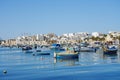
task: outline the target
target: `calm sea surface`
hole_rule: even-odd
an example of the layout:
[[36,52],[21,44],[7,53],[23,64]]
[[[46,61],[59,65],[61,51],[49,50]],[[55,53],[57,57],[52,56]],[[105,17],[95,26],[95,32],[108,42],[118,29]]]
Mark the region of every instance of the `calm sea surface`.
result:
[[[15,48],[9,49],[11,48],[0,48],[0,80],[120,80],[120,56],[118,55],[110,56],[96,53],[83,52],[79,54],[79,58],[78,59],[68,60],[57,60],[53,58],[53,51],[49,51],[51,52],[51,55],[42,55],[34,56],[30,53],[25,53],[20,49]],[[7,74],[5,74],[4,75],[3,70],[7,70]]]

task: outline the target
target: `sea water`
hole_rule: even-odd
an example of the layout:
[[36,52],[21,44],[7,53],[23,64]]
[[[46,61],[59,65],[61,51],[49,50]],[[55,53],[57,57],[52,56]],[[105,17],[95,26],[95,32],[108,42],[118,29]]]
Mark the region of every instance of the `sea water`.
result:
[[[57,59],[53,58],[53,51],[49,51],[52,53],[49,55],[40,55],[34,56],[30,53],[24,53],[21,49],[15,48],[0,48],[0,80],[120,80],[120,56],[118,55],[111,56],[109,55],[105,55],[101,53],[87,52],[81,52],[78,59],[71,59],[67,60]],[[7,72],[6,74],[2,71],[6,70]]]

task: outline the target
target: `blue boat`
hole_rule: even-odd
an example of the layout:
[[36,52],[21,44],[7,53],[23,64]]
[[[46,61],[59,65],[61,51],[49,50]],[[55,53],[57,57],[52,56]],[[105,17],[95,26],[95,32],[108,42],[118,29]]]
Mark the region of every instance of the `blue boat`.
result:
[[50,48],[51,50],[58,51],[65,51],[64,47],[63,49],[60,44],[52,44]]
[[28,50],[32,50],[32,47],[28,46],[24,46],[23,48],[22,46],[22,51]]
[[114,46],[106,46],[108,47],[104,48],[104,54],[107,54],[112,55],[117,54],[118,49]]

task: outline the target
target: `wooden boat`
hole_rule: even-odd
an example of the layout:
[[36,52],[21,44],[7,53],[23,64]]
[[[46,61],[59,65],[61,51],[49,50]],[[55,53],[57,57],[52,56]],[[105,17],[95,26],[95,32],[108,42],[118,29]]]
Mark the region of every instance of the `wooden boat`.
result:
[[54,51],[54,58],[67,59],[72,59],[80,57],[78,56],[80,55],[76,52],[77,53],[72,52],[64,51],[66,52],[55,53]]
[[118,49],[114,46],[108,47],[110,46],[106,47],[103,49],[105,55],[106,54],[113,55],[113,54],[117,54]]

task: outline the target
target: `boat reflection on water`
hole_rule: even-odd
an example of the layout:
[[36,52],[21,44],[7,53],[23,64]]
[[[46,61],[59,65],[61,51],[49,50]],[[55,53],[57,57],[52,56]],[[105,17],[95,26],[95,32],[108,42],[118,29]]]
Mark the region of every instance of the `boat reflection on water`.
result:
[[79,58],[69,59],[70,58],[66,59],[56,58],[54,58],[54,64],[61,64],[65,66],[73,66],[77,64],[75,63],[79,61]]
[[119,55],[118,54],[110,55],[103,54],[103,57],[104,63],[118,63],[119,61]]

